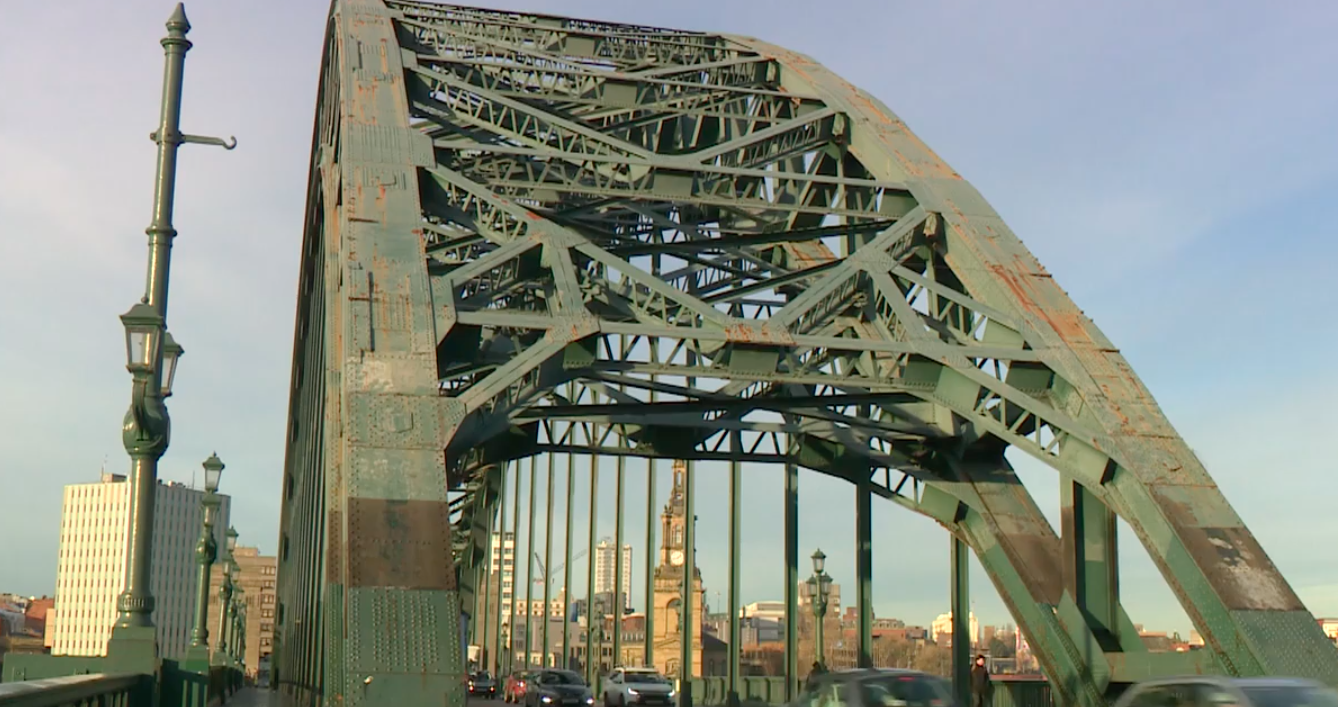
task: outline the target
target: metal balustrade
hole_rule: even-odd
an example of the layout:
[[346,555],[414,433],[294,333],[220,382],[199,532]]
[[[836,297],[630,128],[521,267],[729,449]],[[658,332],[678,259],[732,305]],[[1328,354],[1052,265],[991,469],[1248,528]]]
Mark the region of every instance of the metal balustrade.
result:
[[0,707],[133,707],[132,699],[147,676],[132,674],[88,674],[0,684]]

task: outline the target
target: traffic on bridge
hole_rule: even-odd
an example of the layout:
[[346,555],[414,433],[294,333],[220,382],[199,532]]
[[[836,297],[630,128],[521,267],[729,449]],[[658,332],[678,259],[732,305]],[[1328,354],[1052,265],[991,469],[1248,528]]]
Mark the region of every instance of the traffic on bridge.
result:
[[[121,433],[131,470],[68,494],[49,650],[3,654],[0,707],[82,705],[388,706],[514,704],[529,707],[618,707],[768,704],[813,707],[1149,707],[1174,704],[1338,707],[1338,650],[1125,360],[979,194],[880,101],[805,55],[750,37],[399,0],[333,0],[324,41],[302,242],[277,555],[266,558],[232,527],[223,458],[202,461],[203,491],[160,482],[158,464],[171,442],[168,402],[184,352],[167,320],[178,150],[184,146],[238,148],[238,140],[185,134],[180,127],[190,24],[180,3],[169,16],[145,292],[122,317],[132,395]],[[896,505],[937,525],[949,569],[941,619],[928,628],[874,615],[874,510]],[[1195,625],[1193,639],[1158,649],[1122,604],[1116,520],[1127,524]],[[853,543],[842,549],[801,544],[801,473],[846,484],[849,507],[817,506],[818,522],[853,520]],[[774,599],[744,602],[750,552],[744,518],[773,516],[783,550]],[[1050,523],[1005,452],[1044,463],[1062,483],[1059,527]],[[1016,625],[983,628],[974,613],[969,569],[977,560]],[[69,518],[106,518],[114,504],[126,526],[104,536]],[[79,577],[111,573],[123,584],[61,595]],[[728,572],[707,577],[701,548],[723,548]],[[718,532],[702,530],[705,502],[724,509]],[[163,525],[190,529],[186,541],[162,541]],[[776,503],[747,500],[765,484]]]

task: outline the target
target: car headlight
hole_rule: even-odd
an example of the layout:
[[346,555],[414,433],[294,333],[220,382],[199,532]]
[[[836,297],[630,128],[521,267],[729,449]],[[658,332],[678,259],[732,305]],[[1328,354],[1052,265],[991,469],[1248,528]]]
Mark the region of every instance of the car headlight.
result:
[[545,695],[540,698],[542,702],[547,703],[548,703],[552,702],[552,698],[548,696]]
[[676,690],[671,690],[667,693],[668,698],[672,699],[677,695]]
[[629,688],[628,687],[627,692],[629,695],[636,696],[640,694],[636,689]]
[[592,697],[587,697],[585,701],[586,705],[592,705],[594,702],[594,698]]

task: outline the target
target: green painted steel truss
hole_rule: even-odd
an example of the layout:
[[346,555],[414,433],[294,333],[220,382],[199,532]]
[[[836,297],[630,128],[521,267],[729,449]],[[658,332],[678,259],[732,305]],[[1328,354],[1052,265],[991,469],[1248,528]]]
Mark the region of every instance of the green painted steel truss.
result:
[[[909,131],[889,108],[805,56],[754,39],[411,2],[335,0],[329,22],[316,117],[298,306],[282,528],[277,678],[285,688],[334,704],[463,704],[459,612],[471,605],[506,462],[542,452],[795,463],[851,481],[942,524],[975,551],[1037,654],[1063,704],[1102,706],[1108,685],[1166,673],[1293,674],[1338,683],[1338,653],[1111,342],[1087,319],[978,193]],[[1187,654],[1147,653],[1119,603],[1114,521],[1117,514],[1134,530],[1201,632],[1209,650]],[[1063,523],[1056,533],[1003,457],[1010,445],[1046,462],[1063,481]]]

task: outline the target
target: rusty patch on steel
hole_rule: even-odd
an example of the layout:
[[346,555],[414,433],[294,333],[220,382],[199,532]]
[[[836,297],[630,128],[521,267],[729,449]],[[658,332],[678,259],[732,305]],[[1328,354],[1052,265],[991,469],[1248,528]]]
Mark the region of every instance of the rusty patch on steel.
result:
[[[1184,504],[1167,498],[1154,490],[1153,494],[1195,565],[1202,571],[1215,594],[1228,611],[1305,611],[1304,605],[1250,532],[1245,527],[1198,527],[1190,524],[1194,521],[1193,510]],[[1173,571],[1164,573],[1173,586],[1178,584]]]
[[788,331],[779,330],[774,327],[749,323],[739,323],[725,326],[724,331],[727,341],[739,343],[776,344],[783,345],[793,345],[794,340]]
[[1015,302],[1027,312],[1046,322],[1062,341],[1069,344],[1090,342],[1090,338],[1082,320],[1081,313],[1074,311],[1062,311],[1051,313],[1037,303],[1031,295],[1030,288],[1026,286],[1012,269],[1000,264],[991,264],[987,267],[993,271],[999,280],[1003,282],[1012,294]]
[[343,575],[344,546],[343,539],[343,512],[333,509],[328,512],[326,535],[326,582],[332,584],[342,584],[344,580]]
[[348,500],[349,526],[349,587],[391,587],[416,590],[456,590],[456,580],[451,550],[451,533],[447,502],[416,500],[392,500],[354,497]]

